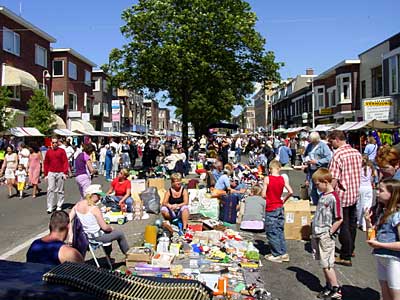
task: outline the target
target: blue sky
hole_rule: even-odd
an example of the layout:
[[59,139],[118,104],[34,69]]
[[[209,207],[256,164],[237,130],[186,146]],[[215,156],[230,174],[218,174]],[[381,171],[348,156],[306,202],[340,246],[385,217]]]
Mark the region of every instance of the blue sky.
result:
[[[306,1],[290,0],[283,1],[269,0],[250,0],[249,2],[258,17],[257,29],[267,40],[266,49],[275,51],[277,61],[285,62],[285,67],[281,71],[282,78],[293,77],[299,74],[304,74],[306,68],[312,67],[318,74],[341,61],[347,59],[357,58],[358,54],[400,31],[400,0],[350,0],[322,1],[310,0]],[[18,14],[22,5],[22,17],[56,38],[57,42],[54,46],[74,49],[100,66],[108,61],[108,54],[112,48],[119,47],[125,42],[120,33],[119,28],[123,24],[120,18],[122,10],[130,6],[137,1],[119,0],[71,0],[65,1],[43,0],[2,0],[0,3]]]

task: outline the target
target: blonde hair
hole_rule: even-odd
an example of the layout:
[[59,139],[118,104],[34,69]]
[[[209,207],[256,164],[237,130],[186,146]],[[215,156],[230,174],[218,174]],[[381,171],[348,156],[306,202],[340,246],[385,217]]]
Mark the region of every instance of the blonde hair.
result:
[[92,198],[92,194],[87,194],[84,199],[87,201],[89,206],[94,206],[95,204],[95,203]]
[[125,168],[123,168],[123,170],[122,168],[120,172],[123,174],[121,175],[124,175],[126,177],[130,176],[129,175],[129,171]]
[[170,177],[171,181],[172,182],[181,181],[182,179],[182,177],[180,173],[173,173],[173,175],[172,173]]
[[258,185],[254,185],[253,187],[252,185],[251,192],[252,195],[261,196],[262,192],[262,188]]
[[382,168],[384,168],[388,166],[389,165],[393,167],[397,167],[400,161],[400,156],[396,149],[388,145],[383,145],[385,146],[380,147],[377,153],[375,160],[378,166]]
[[276,169],[278,170],[282,168],[282,166],[280,162],[276,160],[272,160],[269,165],[269,169]]

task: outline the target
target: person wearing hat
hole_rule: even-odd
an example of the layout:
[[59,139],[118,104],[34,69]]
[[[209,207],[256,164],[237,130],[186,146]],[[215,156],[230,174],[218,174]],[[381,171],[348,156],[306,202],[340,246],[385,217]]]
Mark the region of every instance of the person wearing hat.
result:
[[[96,204],[100,201],[100,197],[105,195],[101,189],[101,185],[97,184],[92,184],[85,190],[85,198],[77,203],[72,209],[70,213],[70,220],[72,221],[75,216],[78,217],[83,227],[84,232],[91,238],[93,238],[97,241],[107,243],[117,240],[120,249],[122,253],[126,254],[129,248],[125,235],[122,231],[113,229],[111,226],[105,223],[103,216],[99,208]],[[112,251],[108,249],[109,253]]]

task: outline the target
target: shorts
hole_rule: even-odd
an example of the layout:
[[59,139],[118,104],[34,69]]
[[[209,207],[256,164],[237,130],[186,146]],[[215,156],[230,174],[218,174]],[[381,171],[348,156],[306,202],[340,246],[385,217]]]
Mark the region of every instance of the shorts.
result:
[[18,182],[17,185],[17,190],[19,191],[23,191],[25,187],[25,182]]
[[315,260],[318,260],[322,268],[332,268],[334,267],[335,259],[335,241],[328,232],[317,237],[313,237],[312,242],[312,247],[314,251]]
[[400,275],[399,277],[400,269],[400,261],[396,259],[388,257],[380,256],[375,256],[377,261],[377,269],[378,279],[381,281],[386,281],[390,289],[400,290]]
[[5,171],[4,177],[7,179],[15,179],[15,170],[6,168]]

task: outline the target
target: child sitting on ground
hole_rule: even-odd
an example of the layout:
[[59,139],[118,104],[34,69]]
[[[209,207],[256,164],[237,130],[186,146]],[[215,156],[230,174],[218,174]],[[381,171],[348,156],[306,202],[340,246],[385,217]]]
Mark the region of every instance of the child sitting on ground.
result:
[[312,245],[316,260],[319,260],[326,280],[326,285],[318,295],[318,298],[329,299],[342,299],[341,287],[339,286],[334,268],[335,258],[335,237],[342,222],[342,210],[339,198],[338,197],[332,186],[332,175],[327,168],[320,168],[312,175],[312,179],[317,188],[322,194],[318,202],[314,218],[312,224]]
[[264,228],[265,206],[266,206],[265,199],[261,196],[262,192],[262,187],[256,185],[251,188],[250,196],[244,199],[244,211],[243,216],[241,222],[240,229],[249,230],[263,230]]
[[22,199],[23,197],[23,190],[24,192],[26,182],[27,174],[25,170],[25,168],[23,164],[18,164],[18,167],[15,173],[15,175],[17,179],[17,189],[19,193],[19,198]]
[[[273,160],[269,166],[269,176],[264,177],[264,185],[262,195],[266,200],[265,226],[267,238],[270,246],[271,254],[265,256],[266,259],[273,262],[277,262],[281,263],[290,261],[289,255],[287,253],[286,243],[284,235],[284,217],[283,204],[292,196],[293,191],[289,183],[284,177],[280,175],[281,165],[278,160]],[[287,192],[283,199],[281,199],[284,188],[286,188]]]

